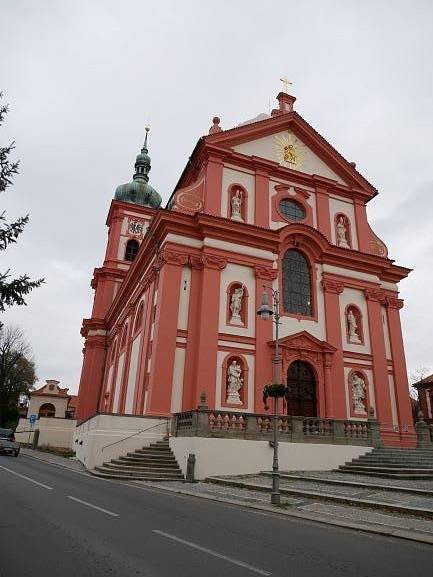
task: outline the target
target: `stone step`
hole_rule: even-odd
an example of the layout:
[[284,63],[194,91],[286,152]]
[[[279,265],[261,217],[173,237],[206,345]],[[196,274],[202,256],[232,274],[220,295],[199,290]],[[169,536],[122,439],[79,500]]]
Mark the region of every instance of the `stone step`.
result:
[[377,448],[367,454],[385,455],[389,455],[410,456],[419,456],[424,455],[429,457],[433,456],[433,449],[413,448],[409,449],[397,448]]
[[174,478],[179,479],[183,479],[182,473],[179,471],[168,472],[166,471],[162,472],[158,470],[149,470],[137,472],[136,470],[131,470],[131,471],[120,468],[115,469],[113,468],[108,468],[104,466],[96,466],[95,470],[106,474],[123,475],[127,477],[134,476],[138,476],[141,478],[155,477],[167,479],[171,479]]
[[156,461],[142,460],[133,460],[135,459],[128,460],[122,459],[114,459],[110,462],[123,466],[127,466],[140,467],[140,466],[165,468],[178,467],[178,464],[176,460],[165,461],[165,460]]
[[175,457],[171,453],[167,454],[155,455],[149,455],[147,456],[142,454],[138,455],[134,453],[127,453],[127,455],[119,457],[119,459],[130,460],[140,461],[147,460],[150,462],[168,461],[175,461]]
[[419,472],[409,469],[399,470],[393,469],[393,470],[381,468],[354,467],[340,466],[338,472],[348,473],[388,478],[401,479],[411,479],[416,480],[429,479],[433,479],[433,469],[430,474],[424,470]]
[[[372,482],[364,482],[324,477],[308,476],[300,474],[280,473],[280,478],[282,481],[297,482],[326,485],[335,489],[337,487],[351,487],[363,489],[369,489],[412,494],[433,497],[433,484],[431,490],[404,486],[383,484],[375,480]],[[266,477],[272,477],[272,472],[268,471],[265,471],[260,474]]]
[[138,449],[134,452],[137,454],[152,454],[167,453],[170,449],[167,447],[162,447],[148,446],[150,447],[145,447],[141,449]]
[[[290,488],[286,486],[280,488],[281,494],[310,498],[344,504],[360,506],[371,509],[381,509],[400,513],[402,512],[426,518],[433,518],[433,502],[430,509],[408,506],[376,500],[345,496],[311,490]],[[245,488],[256,491],[271,492],[271,482],[266,485],[250,482],[245,479],[236,480],[224,478],[210,477],[205,480],[215,484]]]
[[351,466],[349,465],[375,467],[381,468],[383,467],[390,468],[401,468],[418,469],[422,469],[433,470],[433,464],[429,463],[422,463],[418,461],[415,463],[410,463],[402,461],[400,462],[386,462],[381,460],[369,461],[361,460],[363,461],[354,460],[346,463],[346,465]]
[[369,465],[360,465],[352,462],[341,466],[338,469],[342,468],[346,469],[359,468],[366,470],[390,472],[406,472],[409,470],[413,472],[429,473],[433,474],[433,468],[406,467],[389,467],[382,464],[378,464],[377,466]]
[[162,475],[169,474],[181,474],[181,471],[177,465],[172,466],[171,468],[163,467],[134,466],[130,466],[120,465],[113,463],[104,463],[103,466],[104,468],[112,470],[130,471],[145,472],[156,472]]
[[91,470],[90,473],[95,476],[109,479],[128,480],[130,481],[135,480],[142,480],[156,482],[176,481],[183,480],[183,477],[177,478],[172,478],[153,476],[144,476],[139,474],[137,475],[114,474],[113,472],[105,473],[99,470]]

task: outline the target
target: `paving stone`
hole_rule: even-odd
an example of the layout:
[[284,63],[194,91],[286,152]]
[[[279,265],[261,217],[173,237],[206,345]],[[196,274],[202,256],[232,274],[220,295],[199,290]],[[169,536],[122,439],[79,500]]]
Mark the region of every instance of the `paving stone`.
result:
[[29,456],[48,463],[60,465],[67,468],[81,472],[86,470],[85,466],[76,458],[68,458],[50,453],[31,449],[21,447],[21,454]]

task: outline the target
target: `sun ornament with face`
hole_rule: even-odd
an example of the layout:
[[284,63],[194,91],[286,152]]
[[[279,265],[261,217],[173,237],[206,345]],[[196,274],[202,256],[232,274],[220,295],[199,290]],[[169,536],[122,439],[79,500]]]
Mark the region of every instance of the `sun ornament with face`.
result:
[[305,147],[303,144],[292,132],[288,131],[286,134],[275,136],[274,149],[276,157],[281,164],[290,168],[299,169],[302,167],[305,151]]

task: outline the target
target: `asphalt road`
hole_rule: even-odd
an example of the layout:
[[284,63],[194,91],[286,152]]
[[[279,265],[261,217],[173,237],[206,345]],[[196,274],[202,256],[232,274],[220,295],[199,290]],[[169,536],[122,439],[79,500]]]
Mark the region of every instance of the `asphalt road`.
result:
[[105,577],[109,576],[184,577],[253,577],[259,575],[310,577],[406,577],[414,573],[429,575],[432,571],[433,547],[299,520],[293,520],[266,513],[166,492],[156,489],[107,481],[21,456],[17,458],[0,456],[0,577]]

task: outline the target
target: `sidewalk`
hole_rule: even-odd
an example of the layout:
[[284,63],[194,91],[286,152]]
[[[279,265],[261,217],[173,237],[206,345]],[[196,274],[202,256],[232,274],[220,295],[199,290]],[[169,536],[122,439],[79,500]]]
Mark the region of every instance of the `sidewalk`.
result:
[[[331,503],[318,499],[301,496],[281,495],[281,507],[272,506],[270,502],[270,493],[259,490],[248,489],[241,486],[230,486],[205,482],[192,483],[176,482],[155,483],[143,481],[133,481],[134,485],[157,487],[166,491],[179,493],[252,508],[297,518],[375,533],[383,535],[402,538],[433,545],[433,519],[428,519],[417,517],[404,513],[393,513],[382,511],[380,507],[370,509],[353,505]],[[232,483],[250,482],[251,476],[231,478]],[[272,484],[269,478],[268,487]]]
[[74,471],[83,472],[87,470],[83,464],[79,460],[74,457],[70,458],[63,457],[55,454],[35,449],[30,449],[21,447],[20,453],[23,456],[32,458],[52,464],[64,467]]

